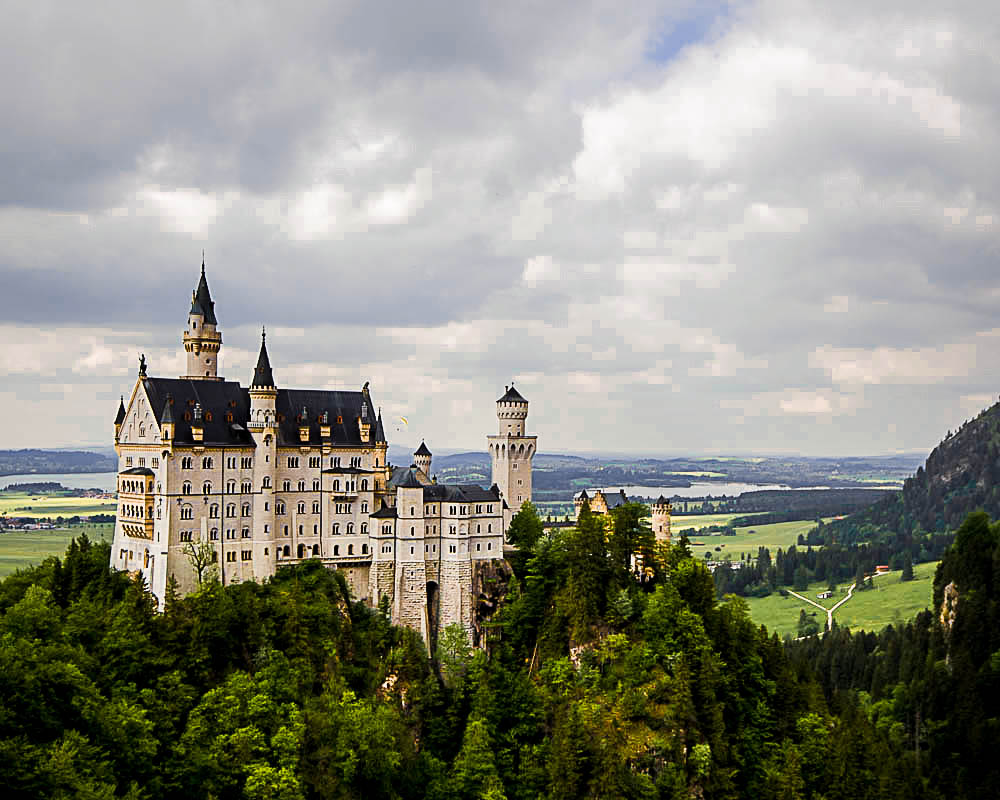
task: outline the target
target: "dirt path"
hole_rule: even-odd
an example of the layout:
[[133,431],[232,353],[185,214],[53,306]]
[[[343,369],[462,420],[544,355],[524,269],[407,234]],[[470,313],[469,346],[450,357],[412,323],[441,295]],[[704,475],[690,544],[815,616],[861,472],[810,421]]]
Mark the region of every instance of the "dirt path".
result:
[[848,590],[847,596],[840,600],[832,607],[828,609],[820,604],[803,595],[799,594],[792,590],[787,590],[789,594],[801,600],[818,608],[827,615],[827,621],[825,630],[832,630],[833,618],[833,614],[838,608],[852,597],[855,588],[855,584],[851,584]]

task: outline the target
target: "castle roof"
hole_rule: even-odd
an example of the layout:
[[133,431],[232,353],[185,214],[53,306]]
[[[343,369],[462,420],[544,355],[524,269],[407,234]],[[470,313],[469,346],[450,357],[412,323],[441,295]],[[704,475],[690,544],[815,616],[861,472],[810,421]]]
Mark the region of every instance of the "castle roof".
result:
[[397,511],[395,507],[388,507],[383,499],[380,509],[369,516],[376,518],[397,518]]
[[435,484],[428,486],[424,486],[424,499],[439,502],[471,503],[496,502],[500,501],[499,490],[495,484],[488,489],[475,485],[439,484]]
[[423,440],[420,446],[415,452],[414,455],[417,456],[425,456],[429,457],[433,455],[429,450]]
[[258,359],[251,384],[251,388],[262,387],[274,387],[275,384],[269,359],[266,347],[266,336],[264,330],[262,329],[261,345]]
[[496,402],[516,402],[527,403],[528,401],[516,390],[512,384],[506,391],[506,393]]
[[209,324],[218,325],[214,310],[214,303],[211,298],[205,273],[204,257],[203,260],[201,274],[198,286],[193,295],[192,301],[191,314],[202,314],[205,324]]
[[660,505],[664,505],[669,503],[669,501],[665,496],[661,494],[658,499],[657,498],[656,504]]
[[403,471],[403,475],[401,480],[395,484],[395,488],[422,488],[425,486],[418,479],[416,475],[416,469],[414,466]]
[[374,439],[376,443],[386,443],[386,439],[383,426],[381,413],[381,409],[379,409],[375,429]]
[[173,400],[172,395],[168,393],[166,397],[166,400],[160,421],[161,424],[174,424],[175,422],[173,415],[172,408]]
[[[208,381],[151,377],[145,383],[152,409],[158,422],[162,425],[168,394],[174,398],[173,416],[175,423],[174,441],[179,444],[193,443],[190,421],[196,402],[202,406],[203,445],[208,446],[255,446],[247,428],[250,412],[249,390],[234,381]],[[368,404],[371,415],[370,397],[355,391],[278,389],[275,404],[278,417],[278,445],[285,446],[333,444],[341,446],[363,446],[371,443],[362,440],[357,422],[363,404]],[[330,439],[323,439],[320,434],[320,418],[323,412],[329,412]],[[308,429],[308,439],[304,442],[300,436],[300,425],[304,420]],[[231,413],[232,421],[226,419]]]
[[120,473],[126,475],[141,475],[151,477],[155,475],[152,469],[145,467],[134,467],[125,470]]
[[123,401],[123,395],[120,398],[120,404],[115,420],[115,425],[121,425],[124,421],[126,416],[126,412]]

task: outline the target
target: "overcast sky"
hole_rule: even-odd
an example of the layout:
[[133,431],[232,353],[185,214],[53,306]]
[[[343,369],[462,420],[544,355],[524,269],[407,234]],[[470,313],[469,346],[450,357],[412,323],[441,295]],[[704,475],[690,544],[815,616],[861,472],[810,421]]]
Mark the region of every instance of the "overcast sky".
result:
[[0,447],[111,444],[118,394],[131,392],[141,351],[152,374],[174,376],[184,371],[180,340],[203,251],[223,338],[222,373],[248,384],[264,323],[275,376],[280,386],[358,388],[368,380],[393,442],[479,450],[496,427],[494,402],[511,380],[531,402],[529,427],[547,452],[870,454],[927,449],[1000,393],[1000,205],[1000,28],[994,2],[850,1],[804,3],[474,2],[244,3],[84,3],[0,2],[0,273],[4,312],[0,327]]

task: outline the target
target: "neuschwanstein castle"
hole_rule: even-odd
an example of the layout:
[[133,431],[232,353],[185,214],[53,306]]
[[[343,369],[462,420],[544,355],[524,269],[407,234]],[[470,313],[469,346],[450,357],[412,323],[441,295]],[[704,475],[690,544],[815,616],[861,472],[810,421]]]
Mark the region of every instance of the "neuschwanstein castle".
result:
[[112,553],[112,567],[141,573],[161,605],[169,576],[175,576],[182,594],[197,588],[197,575],[190,552],[209,546],[211,560],[223,584],[266,579],[280,566],[312,558],[344,573],[354,595],[374,606],[387,597],[393,621],[419,630],[428,642],[447,624],[458,623],[471,631],[474,617],[475,572],[503,556],[504,534],[513,514],[532,494],[532,463],[538,439],[524,432],[529,403],[511,386],[497,402],[498,435],[488,437],[493,486],[437,484],[431,477],[432,452],[422,443],[408,468],[388,464],[386,433],[367,384],[359,391],[300,390],[278,387],[262,335],[258,361],[249,388],[216,373],[222,339],[203,267],[183,336],[187,374],[176,379],[147,376],[144,358],[128,403],[122,402],[115,421],[115,444],[119,459],[118,509]]

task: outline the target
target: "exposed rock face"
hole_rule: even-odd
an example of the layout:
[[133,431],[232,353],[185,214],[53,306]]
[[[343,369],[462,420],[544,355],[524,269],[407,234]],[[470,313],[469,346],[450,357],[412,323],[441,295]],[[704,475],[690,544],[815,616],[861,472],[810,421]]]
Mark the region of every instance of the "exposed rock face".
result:
[[940,622],[946,633],[950,633],[955,621],[959,599],[959,595],[956,584],[953,580],[945,587],[940,612]]
[[475,604],[473,618],[473,646],[484,646],[488,638],[487,624],[507,594],[513,572],[508,562],[501,558],[488,561],[476,561],[473,574],[473,595]]

